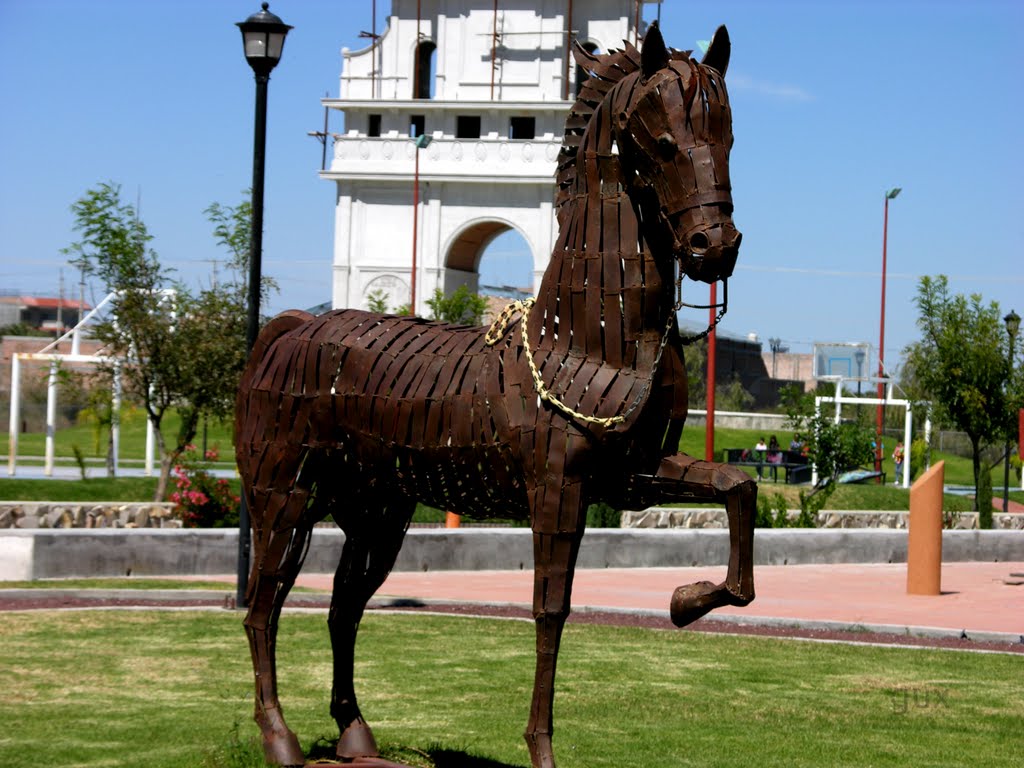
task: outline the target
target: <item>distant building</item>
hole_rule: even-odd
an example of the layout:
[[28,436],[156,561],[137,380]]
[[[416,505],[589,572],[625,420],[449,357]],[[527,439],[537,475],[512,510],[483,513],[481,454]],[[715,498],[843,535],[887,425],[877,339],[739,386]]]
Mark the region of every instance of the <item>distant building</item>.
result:
[[[812,390],[816,384],[812,372],[812,354],[774,353],[774,365],[772,352],[764,352],[762,343],[756,334],[742,335],[732,333],[719,327],[716,332],[716,383],[721,384],[738,379],[744,388],[755,397],[753,408],[758,409],[771,407],[779,404],[781,389],[796,384],[804,391]],[[699,333],[705,329],[683,322],[679,325],[683,335]]]
[[79,322],[80,310],[87,312],[92,308],[87,304],[81,305],[79,301],[58,298],[18,295],[16,296],[0,296],[0,326],[23,324],[38,330],[55,332],[59,330],[63,332],[73,327]]
[[[642,11],[652,0],[589,0],[585,3],[472,0],[393,0],[379,35],[360,51],[344,49],[339,98],[324,98],[325,107],[345,112],[345,133],[335,137],[332,161],[320,176],[336,184],[336,200],[332,306],[367,308],[370,294],[382,296],[390,308],[408,304],[415,283],[415,310],[421,315],[436,288],[450,294],[461,285],[479,293],[479,261],[487,245],[500,233],[514,228],[528,244],[535,290],[547,265],[558,232],[554,212],[554,174],[566,119],[582,75],[571,57],[571,43],[576,40],[589,51],[622,47],[624,38],[634,44],[643,32]],[[415,241],[415,281],[412,271]]]

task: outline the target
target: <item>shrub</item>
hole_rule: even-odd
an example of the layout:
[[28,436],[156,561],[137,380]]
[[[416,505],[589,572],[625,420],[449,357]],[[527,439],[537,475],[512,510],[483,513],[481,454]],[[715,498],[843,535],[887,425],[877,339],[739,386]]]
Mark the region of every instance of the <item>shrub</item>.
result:
[[589,528],[616,528],[621,527],[621,512],[602,502],[598,502],[589,506],[587,512],[586,526]]
[[785,497],[779,493],[773,493],[769,495],[758,495],[757,510],[755,521],[755,527],[770,528],[778,528],[795,527],[798,523],[790,522],[788,515],[788,503]]
[[910,456],[910,478],[912,482],[923,470],[925,466],[928,449],[928,444],[921,438],[917,438],[911,443]]
[[227,479],[214,477],[207,469],[208,463],[218,460],[218,452],[216,448],[207,451],[205,456],[200,458],[194,445],[188,445],[174,469],[176,490],[170,494],[169,500],[176,504],[175,510],[181,517],[184,526],[194,528],[210,528],[237,527],[239,523],[239,497],[232,493]]

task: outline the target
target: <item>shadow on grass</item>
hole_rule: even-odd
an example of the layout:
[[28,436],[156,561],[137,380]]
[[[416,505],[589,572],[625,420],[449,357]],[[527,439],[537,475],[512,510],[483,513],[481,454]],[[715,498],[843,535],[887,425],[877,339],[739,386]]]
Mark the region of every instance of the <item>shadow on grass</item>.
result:
[[433,749],[428,752],[436,768],[524,768],[524,766],[510,764],[468,754],[465,752],[446,749]]
[[[411,768],[528,768],[524,765],[506,763],[488,758],[470,754],[464,750],[452,749],[433,744],[423,751],[417,748],[393,744],[382,744],[381,752],[383,758]],[[308,761],[329,761],[335,758],[334,743],[322,737],[313,744],[307,756]],[[324,762],[325,768],[333,763]]]

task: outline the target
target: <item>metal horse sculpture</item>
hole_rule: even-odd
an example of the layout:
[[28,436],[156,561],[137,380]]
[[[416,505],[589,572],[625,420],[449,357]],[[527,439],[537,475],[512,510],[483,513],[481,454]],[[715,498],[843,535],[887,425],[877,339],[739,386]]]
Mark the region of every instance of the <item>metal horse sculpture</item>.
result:
[[535,687],[525,736],[534,768],[553,768],[552,719],[555,667],[588,505],[601,499],[622,510],[681,499],[725,503],[730,529],[731,551],[726,580],[680,586],[671,599],[671,617],[680,627],[721,605],[744,605],[753,599],[752,546],[756,486],[744,472],[676,453],[687,406],[686,378],[675,317],[682,277],[711,282],[731,275],[741,237],[733,225],[728,159],[732,142],[730,109],[723,80],[729,57],[729,37],[721,27],[701,63],[667,48],[654,25],[642,45],[596,57],[576,48],[576,59],[591,73],[568,119],[557,179],[559,238],[536,299],[511,307],[489,331],[353,310],[337,310],[317,317],[295,310],[276,317],[262,331],[242,379],[237,405],[236,450],[253,526],[254,552],[246,625],[256,677],[255,714],[268,760],[285,766],[304,763],[298,741],[285,723],[276,689],[275,644],[280,610],[300,568],[314,523],[330,515],[346,534],[328,620],[335,661],[331,712],[341,731],[335,752],[342,761],[379,765],[375,740],[358,707],[353,684],[353,652],[364,607],[392,568],[417,500],[474,517],[528,518],[534,536],[536,651]]

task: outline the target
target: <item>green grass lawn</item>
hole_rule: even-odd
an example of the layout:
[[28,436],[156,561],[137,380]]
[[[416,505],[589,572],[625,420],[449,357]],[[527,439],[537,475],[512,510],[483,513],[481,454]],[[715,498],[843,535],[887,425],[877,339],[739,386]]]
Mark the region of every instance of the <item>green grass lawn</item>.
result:
[[[569,625],[562,644],[557,683],[555,748],[560,768],[740,767],[897,766],[1017,766],[1024,703],[1019,694],[1020,656],[858,646],[622,628]],[[162,768],[261,768],[251,715],[253,682],[240,614],[223,612],[87,611],[6,613],[0,623],[5,694],[0,698],[0,764],[10,768],[56,765]],[[387,756],[427,768],[525,768],[529,764],[521,734],[527,718],[533,669],[533,627],[524,622],[371,613],[363,620],[356,671],[363,710]],[[316,739],[337,737],[329,712],[331,657],[323,614],[288,614],[283,619],[279,647],[281,688],[285,712],[307,749]]]
[[[106,454],[105,435],[97,446],[95,430],[89,425],[80,425],[57,430],[55,436],[54,450],[56,459],[63,459],[62,463],[74,464],[74,445],[79,448],[87,459],[104,459]],[[144,460],[146,423],[144,413],[140,410],[130,411],[126,409],[122,418],[120,441],[120,454],[122,459]],[[234,452],[232,434],[233,428],[230,422],[210,421],[207,426],[207,448],[218,448],[222,462],[234,463]],[[27,432],[19,435],[18,456],[43,456],[45,448],[45,432]],[[164,418],[161,431],[169,444],[173,442],[180,426],[180,419],[176,411],[170,410]],[[5,429],[0,438],[5,454],[9,443],[9,432]],[[202,423],[195,440],[197,446],[201,448],[202,434]],[[3,423],[7,426],[6,418]]]

